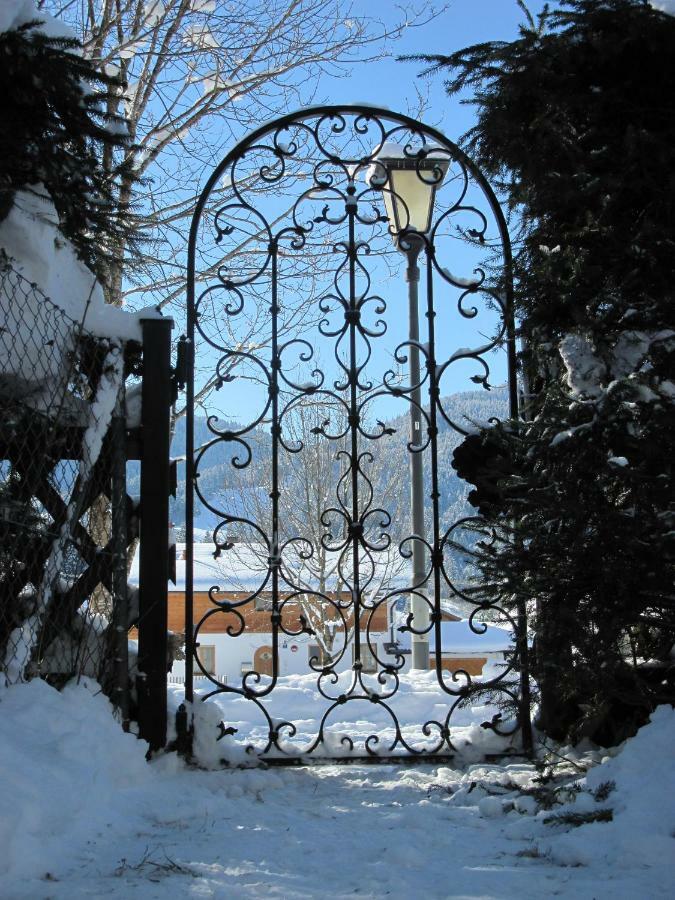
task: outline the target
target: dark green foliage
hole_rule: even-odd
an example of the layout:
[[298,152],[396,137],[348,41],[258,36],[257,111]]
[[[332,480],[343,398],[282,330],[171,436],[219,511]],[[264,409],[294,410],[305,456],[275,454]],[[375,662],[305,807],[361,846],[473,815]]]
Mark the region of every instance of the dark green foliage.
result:
[[23,549],[30,547],[29,552],[34,554],[43,543],[46,529],[45,524],[36,507],[34,501],[22,480],[14,470],[8,469],[2,472],[3,480],[0,484],[0,586],[5,587],[18,578],[26,567],[25,563],[18,560],[14,549],[20,544]]
[[464,140],[475,161],[499,184],[520,230],[515,245],[516,300],[528,397],[526,421],[486,430],[469,438],[454,454],[458,471],[477,486],[471,500],[498,525],[499,541],[484,543],[481,563],[484,595],[514,610],[525,601],[536,630],[533,670],[540,692],[540,726],[555,738],[587,737],[610,744],[635,731],[656,703],[675,700],[670,648],[675,641],[675,472],[675,354],[673,264],[675,256],[675,19],[653,10],[646,0],[562,0],[523,27],[516,42],[481,44],[446,56],[425,57],[435,70],[449,72],[448,93],[472,87],[479,121]]
[[612,779],[607,781],[603,782],[597,787],[593,793],[593,796],[596,802],[604,802],[616,788],[616,784]]
[[577,784],[569,784],[566,779],[562,784],[556,781],[556,777],[553,773],[549,778],[545,777],[540,779],[540,783],[533,787],[527,788],[518,788],[523,796],[532,797],[537,803],[541,810],[551,810],[557,805],[573,802],[581,792],[581,787]]
[[484,430],[468,435],[455,449],[451,463],[460,478],[477,486],[468,495],[467,500],[482,514],[489,515],[492,511],[501,507],[505,501],[504,491],[507,478],[511,483],[511,492],[515,487],[511,479],[516,473],[512,456],[505,451],[504,443],[496,432],[493,436],[489,430]]
[[[671,582],[675,555],[672,485],[675,417],[670,402],[639,403],[636,387],[627,378],[604,396],[602,405],[579,402],[570,404],[561,390],[548,389],[535,422],[521,424],[519,429],[492,429],[483,435],[491,449],[501,439],[503,457],[510,458],[514,473],[501,482],[502,502],[514,524],[501,523],[497,544],[483,543],[481,563],[485,579],[483,589],[487,597],[501,596],[513,608],[519,599],[529,604],[536,635],[531,668],[542,692],[541,723],[551,735],[562,738],[588,736],[605,745],[616,743],[640,725],[654,705],[674,697],[667,670],[647,667],[640,661],[653,658],[667,660],[675,629]],[[629,465],[613,462],[624,456]],[[557,434],[564,438],[552,444]]]
[[610,809],[601,809],[601,810],[586,812],[570,812],[554,814],[543,818],[544,825],[563,825],[575,827],[596,822],[611,822],[613,819],[613,811]]
[[[446,56],[424,57],[438,69],[451,72],[446,84],[449,95],[473,87],[479,122],[464,138],[472,157],[498,182],[512,209],[520,208],[526,222],[516,256],[517,296],[520,312],[527,316],[528,331],[539,324],[555,335],[591,320],[599,328],[625,327],[626,297],[631,296],[631,320],[643,327],[662,327],[672,321],[660,298],[673,296],[671,273],[675,242],[672,231],[675,209],[675,19],[652,9],[646,0],[561,0],[558,7],[522,28],[518,41],[477,45]],[[612,258],[612,268],[602,263]]]
[[91,62],[78,55],[78,42],[69,39],[48,37],[37,29],[36,23],[29,23],[16,30],[0,33],[0,89],[3,107],[0,134],[0,222],[12,208],[16,191],[44,184],[59,214],[61,232],[73,243],[80,258],[103,280],[116,249],[126,243],[131,229],[130,210],[113,203],[124,169],[114,163],[114,150],[125,145],[124,120],[108,111],[117,107],[121,86],[119,82],[96,70]]

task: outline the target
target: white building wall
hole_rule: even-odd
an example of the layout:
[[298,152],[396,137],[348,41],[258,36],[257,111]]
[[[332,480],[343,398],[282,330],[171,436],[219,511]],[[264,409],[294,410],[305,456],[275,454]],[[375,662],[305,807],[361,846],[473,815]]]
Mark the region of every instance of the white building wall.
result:
[[[225,634],[212,633],[201,635],[200,644],[215,647],[215,676],[226,676],[228,682],[239,681],[244,663],[253,664],[255,652],[261,647],[272,646],[272,635],[268,633],[244,633],[238,637],[231,637]],[[282,635],[279,642],[280,675],[308,674],[312,671],[309,665],[310,647],[316,646],[316,640],[305,635],[294,638]],[[185,661],[174,661],[170,675],[181,680],[185,675]],[[336,671],[344,671],[352,667],[352,644],[348,649],[340,665],[336,667]],[[387,659],[383,645],[387,635],[381,635],[376,645],[380,659]],[[366,637],[363,633],[361,641],[366,642]],[[195,673],[202,673],[195,665]]]

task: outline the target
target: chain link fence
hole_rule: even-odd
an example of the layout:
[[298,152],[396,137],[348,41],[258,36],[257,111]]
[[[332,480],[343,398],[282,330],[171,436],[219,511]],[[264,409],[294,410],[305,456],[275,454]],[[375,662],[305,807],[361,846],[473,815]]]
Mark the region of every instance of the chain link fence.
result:
[[0,668],[8,685],[40,676],[58,686],[75,675],[96,678],[119,705],[123,707],[128,685],[127,633],[130,620],[126,587],[129,505],[125,487],[124,389],[130,354],[121,341],[93,337],[4,260],[0,258]]

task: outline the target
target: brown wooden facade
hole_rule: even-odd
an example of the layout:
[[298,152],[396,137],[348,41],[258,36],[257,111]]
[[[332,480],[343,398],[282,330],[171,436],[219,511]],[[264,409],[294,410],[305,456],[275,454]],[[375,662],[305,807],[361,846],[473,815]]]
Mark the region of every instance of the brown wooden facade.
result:
[[[193,618],[194,624],[198,624],[207,613],[214,611],[200,626],[200,633],[227,633],[228,625],[239,630],[239,619],[231,612],[217,612],[219,606],[211,601],[208,592],[195,592],[193,603],[194,614]],[[271,595],[261,594],[257,599],[237,607],[238,612],[244,617],[245,630],[250,633],[271,633],[271,608],[255,608],[262,605],[271,604]],[[183,591],[168,591],[168,630],[179,633],[185,630],[185,596]],[[302,610],[300,603],[290,599],[282,608],[282,625],[288,631],[299,631],[301,627],[300,617]],[[372,633],[385,633],[388,627],[387,604],[383,602],[371,612],[369,628]],[[239,603],[245,600],[248,595],[242,592],[221,592],[218,596],[220,603]],[[344,627],[335,608],[331,603],[327,603],[323,613],[328,621],[340,621],[338,630],[342,631]],[[345,594],[342,599],[342,603],[347,603],[349,596]],[[347,622],[351,626],[353,619],[347,616]]]
[[[441,659],[441,670],[453,673],[459,671],[467,672],[470,676],[481,676],[488,657],[447,657]],[[435,657],[431,656],[429,662],[429,669],[436,669]]]

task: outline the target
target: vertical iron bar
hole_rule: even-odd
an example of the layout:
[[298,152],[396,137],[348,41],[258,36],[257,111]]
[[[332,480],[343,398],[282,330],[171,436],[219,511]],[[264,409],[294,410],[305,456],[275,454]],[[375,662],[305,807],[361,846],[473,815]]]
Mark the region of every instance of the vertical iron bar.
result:
[[113,701],[119,712],[124,730],[129,731],[129,689],[128,636],[129,620],[127,577],[127,514],[126,491],[126,429],[124,399],[124,384],[120,390],[111,424],[112,453],[111,458],[111,519],[113,564],[112,581],[114,667],[113,672]]
[[351,183],[347,189],[348,235],[349,279],[350,290],[349,303],[349,321],[350,353],[349,360],[350,410],[349,416],[350,422],[352,521],[350,527],[353,558],[353,571],[352,598],[354,617],[354,658],[355,670],[359,679],[361,670],[361,638],[360,634],[361,620],[361,602],[359,560],[359,545],[358,526],[359,522],[358,449],[358,430],[357,379],[356,320],[359,313],[356,300],[356,269],[355,216],[357,205],[353,197],[356,188]]
[[271,620],[272,628],[273,682],[279,676],[279,650],[278,646],[280,614],[279,607],[279,503],[280,498],[278,461],[280,429],[279,416],[279,371],[281,363],[278,348],[278,270],[278,243],[274,241],[271,248],[272,254],[272,300],[271,313],[272,317],[271,374],[270,392],[272,401],[272,489],[271,493],[272,507],[272,522],[270,556],[269,564],[272,568],[272,611]]
[[441,576],[442,554],[440,543],[440,497],[438,473],[438,434],[437,407],[440,397],[440,389],[436,378],[435,318],[432,257],[435,249],[430,246],[427,250],[426,261],[428,340],[429,412],[430,422],[429,428],[431,459],[431,475],[432,489],[431,494],[433,517],[433,548],[432,567],[434,582],[434,619],[435,651],[434,658],[437,677],[440,681],[442,677],[441,659],[442,655],[441,621]]
[[170,358],[172,319],[149,319],[142,320],[143,340],[141,499],[141,522],[139,556],[140,592],[138,682],[140,736],[149,742],[151,752],[159,749],[166,744],[167,711],[167,617],[169,564],[170,418],[172,395]]
[[[518,417],[519,412],[517,382],[517,361],[513,298],[512,275],[508,276],[510,282],[507,292],[505,307],[507,348],[508,381],[509,387],[509,416],[514,419]],[[507,271],[510,271],[510,261],[507,261]]]
[[[185,526],[186,532],[185,563],[185,701],[189,704],[193,704],[194,694],[194,662],[195,646],[194,623],[194,490],[195,468],[194,425],[194,407],[195,317],[192,278],[190,278],[188,297],[188,335],[185,344],[186,368],[186,483]],[[188,731],[191,727],[191,716],[189,716]]]

